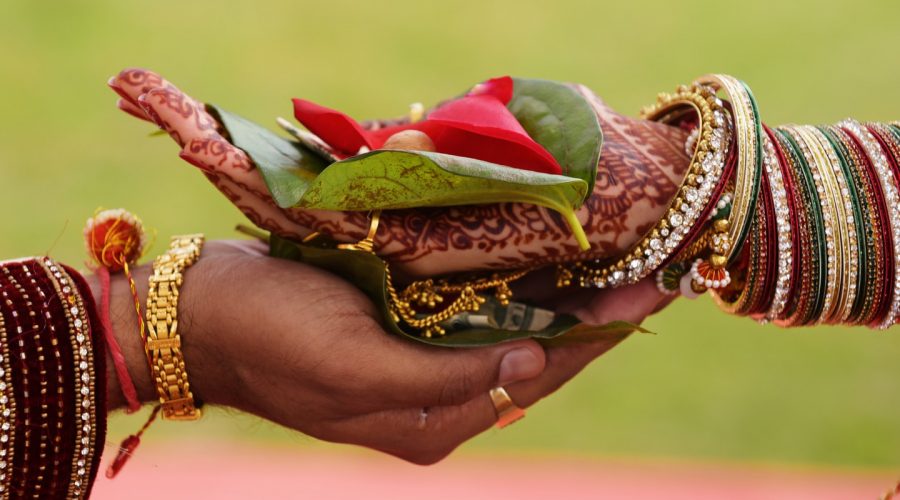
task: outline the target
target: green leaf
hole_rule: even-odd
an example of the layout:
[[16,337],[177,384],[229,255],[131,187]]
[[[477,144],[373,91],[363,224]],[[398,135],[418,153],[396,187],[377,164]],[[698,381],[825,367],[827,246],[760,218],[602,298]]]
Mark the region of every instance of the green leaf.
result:
[[232,143],[246,152],[260,170],[273,198],[280,207],[300,207],[325,210],[356,211],[514,202],[529,203],[543,206],[559,212],[567,222],[581,248],[585,250],[591,248],[575,213],[590,189],[584,180],[567,176],[546,174],[512,168],[474,159],[438,153],[389,150],[378,150],[327,165],[325,160],[301,144],[281,137],[259,125],[211,105],[208,109],[223,125]]
[[647,332],[640,327],[627,322],[619,321],[600,326],[582,325],[574,316],[558,315],[552,324],[540,331],[514,331],[485,328],[476,328],[453,332],[443,336],[426,338],[405,330],[394,321],[389,311],[389,296],[387,290],[385,264],[380,258],[370,252],[336,249],[332,241],[321,237],[300,245],[273,235],[270,238],[270,255],[306,263],[333,273],[355,284],[373,301],[382,313],[384,326],[394,333],[422,343],[448,347],[471,347],[488,345],[525,338],[534,338],[549,345],[559,345],[590,342],[613,335],[626,335],[634,331]]
[[551,153],[560,165],[564,175],[584,180],[589,188],[585,196],[589,195],[594,186],[603,137],[598,118],[589,102],[573,88],[561,83],[544,80],[515,78],[513,97],[507,106],[529,135]]
[[469,158],[430,152],[386,150],[378,150],[334,163],[324,170],[310,185],[298,205],[305,208],[332,210],[356,210],[395,209],[426,206],[430,207],[509,202],[529,203],[544,206],[559,212],[566,220],[582,248],[589,248],[586,236],[574,213],[587,191],[587,184],[582,180],[571,177],[539,173],[511,168]]
[[258,167],[273,198],[278,205],[283,208],[294,206],[300,201],[310,184],[327,165],[326,161],[299,143],[288,140],[257,124],[213,105],[207,105],[207,109],[224,127],[231,143],[246,152],[254,163]]

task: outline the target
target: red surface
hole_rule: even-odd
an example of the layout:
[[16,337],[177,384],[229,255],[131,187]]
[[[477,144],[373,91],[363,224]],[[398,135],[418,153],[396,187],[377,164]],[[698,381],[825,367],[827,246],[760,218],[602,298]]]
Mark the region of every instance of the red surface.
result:
[[257,500],[274,498],[430,500],[455,499],[476,500],[529,499],[726,499],[735,500],[758,499],[875,499],[894,484],[897,478],[893,472],[872,472],[826,469],[777,469],[768,467],[597,460],[583,458],[490,456],[469,454],[457,455],[435,466],[421,467],[371,453],[333,453],[263,448],[247,444],[207,444],[185,443],[180,446],[147,442],[116,479],[98,478],[92,499],[252,499]]

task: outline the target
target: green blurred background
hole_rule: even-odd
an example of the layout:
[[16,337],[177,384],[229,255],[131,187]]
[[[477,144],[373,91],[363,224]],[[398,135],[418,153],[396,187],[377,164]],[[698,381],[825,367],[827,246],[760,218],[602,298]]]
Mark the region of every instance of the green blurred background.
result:
[[[899,1],[812,2],[524,1],[423,2],[275,1],[40,2],[8,0],[0,3],[0,181],[0,257],[46,253],[72,263],[84,262],[80,233],[84,220],[99,206],[129,208],[158,230],[161,242],[173,233],[203,230],[213,237],[234,237],[233,226],[244,218],[191,167],[178,159],[176,146],[166,138],[148,138],[152,128],[118,111],[104,82],[123,67],[142,66],[158,71],[201,100],[217,103],[265,124],[291,113],[289,98],[299,95],[364,117],[401,115],[411,101],[435,102],[485,78],[506,74],[582,82],[592,87],[614,107],[633,114],[660,92],[707,72],[728,72],[751,84],[767,122],[832,122],[850,115],[865,120],[900,119]],[[502,451],[813,464],[876,468],[900,466],[900,337],[896,333],[830,328],[783,331],[723,315],[708,299],[681,301],[646,324],[659,335],[634,337],[594,364],[582,376],[530,411],[528,419],[501,433],[491,432],[464,446],[463,454]],[[298,447],[335,448],[220,409],[191,431],[220,439],[249,439]],[[138,426],[143,417],[115,418],[110,439],[118,439]],[[171,424],[153,429],[154,440],[184,432]]]

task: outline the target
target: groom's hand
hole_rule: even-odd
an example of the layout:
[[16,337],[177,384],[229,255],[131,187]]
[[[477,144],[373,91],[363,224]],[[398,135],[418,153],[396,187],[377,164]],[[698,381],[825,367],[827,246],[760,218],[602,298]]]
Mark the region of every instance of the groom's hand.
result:
[[[323,440],[367,446],[419,464],[435,463],[468,439],[491,427],[497,418],[487,392],[492,388],[504,385],[515,403],[524,408],[553,392],[587,364],[623,339],[624,335],[609,336],[597,342],[544,349],[531,339],[474,349],[448,349],[419,344],[384,332],[376,308],[356,287],[323,271],[295,262],[270,258],[249,242],[209,242],[199,261],[186,272],[179,305],[180,330],[187,368],[195,395],[208,403],[241,409]],[[137,330],[137,324],[127,283],[120,276],[112,284],[112,318],[142,400],[156,400]],[[606,291],[571,312],[601,322],[619,319],[639,322],[660,304],[660,296],[653,286],[644,282],[631,287]],[[111,407],[123,406],[114,373],[110,372],[109,400]],[[136,271],[139,295],[146,296],[146,265]]]

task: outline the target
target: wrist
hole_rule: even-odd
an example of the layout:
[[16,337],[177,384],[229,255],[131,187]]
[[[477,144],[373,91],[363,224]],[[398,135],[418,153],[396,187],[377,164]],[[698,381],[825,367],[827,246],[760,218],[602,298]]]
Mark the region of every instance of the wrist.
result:
[[[215,391],[217,385],[209,382],[217,378],[212,374],[218,359],[212,346],[205,345],[212,338],[204,326],[207,322],[206,306],[207,298],[206,275],[209,268],[202,257],[197,263],[186,271],[183,285],[180,290],[178,308],[178,331],[182,341],[182,349],[192,391],[196,399],[205,403],[216,404],[224,402]],[[110,321],[114,335],[121,348],[130,375],[141,403],[157,403],[159,398],[139,329],[138,319],[134,301],[127,278],[121,272],[110,276]],[[107,353],[107,405],[109,411],[125,408],[126,403],[113,361]],[[150,263],[132,268],[141,314],[145,316],[149,276],[153,273]],[[95,297],[100,298],[102,293],[100,281],[96,275],[91,274],[86,278]]]
[[[128,373],[135,387],[139,401],[143,403],[154,401],[156,397],[156,392],[151,380],[150,374],[138,328],[137,314],[128,281],[123,274],[111,274],[110,279],[110,290],[109,319],[114,336],[124,356]],[[127,404],[122,391],[122,384],[116,372],[116,368],[109,349],[107,349],[106,361],[107,393],[107,410],[111,411],[124,408]],[[143,312],[143,301],[146,297],[147,281],[150,272],[149,265],[133,267],[132,272]],[[102,300],[102,282],[96,274],[90,274],[85,276],[97,304]],[[102,341],[98,336],[97,341]]]

